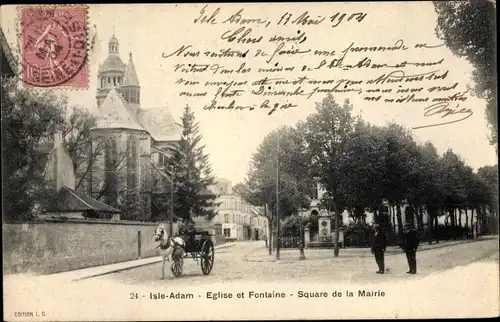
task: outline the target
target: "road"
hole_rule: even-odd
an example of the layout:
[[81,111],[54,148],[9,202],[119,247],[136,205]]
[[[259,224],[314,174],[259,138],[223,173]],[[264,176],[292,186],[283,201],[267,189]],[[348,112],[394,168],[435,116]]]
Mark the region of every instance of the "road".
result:
[[418,279],[459,266],[464,266],[476,261],[487,261],[497,263],[499,250],[498,238],[472,242],[417,252],[418,270],[417,275],[409,275],[405,273],[408,269],[406,258],[404,254],[386,256],[386,267],[389,271],[383,275],[375,274],[377,267],[372,257],[342,257],[317,260],[265,262],[251,262],[245,259],[247,255],[265,247],[262,242],[242,242],[230,247],[216,251],[214,267],[210,275],[203,275],[200,268],[195,261],[189,258],[185,260],[183,275],[175,279],[166,281],[161,280],[161,263],[145,266],[100,277],[96,279],[113,281],[131,285],[137,284],[153,286],[170,285],[194,285],[242,281],[249,282],[281,282],[285,283],[291,280],[298,282],[368,282],[375,283],[398,279]]
[[[86,320],[194,320],[281,319],[398,318],[440,318],[491,317],[498,316],[500,299],[498,291],[498,238],[494,238],[417,252],[418,275],[405,274],[408,269],[404,253],[385,257],[389,272],[383,275],[375,274],[376,264],[371,256],[363,257],[345,256],[349,249],[342,249],[339,258],[326,257],[321,259],[295,260],[282,260],[278,262],[249,262],[252,253],[265,253],[263,243],[239,243],[234,247],[216,250],[215,265],[211,274],[206,277],[192,259],[185,261],[185,272],[181,277],[171,280],[161,280],[161,264],[154,264],[116,273],[74,282],[58,281],[57,277],[13,276],[4,280],[4,320],[13,321],[27,320],[21,314],[31,314],[29,321]],[[332,291],[356,293],[360,290],[383,292],[384,297],[334,297]],[[268,298],[250,299],[250,291],[260,294],[275,292],[286,294],[281,298]],[[300,290],[313,294],[327,292],[327,297],[306,299],[297,297]],[[233,294],[232,298],[209,298],[208,293]],[[172,294],[192,294],[188,299],[172,299]],[[154,299],[151,294],[171,295],[168,299]],[[313,250],[309,250],[312,259]]]

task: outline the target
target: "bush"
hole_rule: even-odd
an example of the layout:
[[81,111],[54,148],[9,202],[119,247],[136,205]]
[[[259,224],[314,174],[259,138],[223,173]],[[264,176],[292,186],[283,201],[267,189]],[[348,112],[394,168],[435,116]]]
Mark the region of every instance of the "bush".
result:
[[[346,247],[368,247],[372,244],[374,233],[372,227],[364,223],[350,223],[345,229],[345,243]],[[388,245],[399,245],[400,241],[394,233],[393,226],[389,225],[384,226],[382,231],[386,234],[388,243]]]
[[[301,219],[297,216],[288,216],[283,222],[281,229],[281,234],[285,236],[300,236]],[[305,229],[309,223],[309,219],[308,218],[304,218],[302,222],[303,228]]]
[[465,237],[463,236],[468,236],[470,228],[457,226],[443,225],[438,225],[437,230],[436,228],[436,233],[439,240],[450,240],[461,239]]

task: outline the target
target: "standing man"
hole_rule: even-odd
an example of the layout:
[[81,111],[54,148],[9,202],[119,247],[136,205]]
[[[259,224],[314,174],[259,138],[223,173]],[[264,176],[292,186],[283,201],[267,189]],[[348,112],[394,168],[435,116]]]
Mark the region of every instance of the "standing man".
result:
[[414,228],[412,224],[406,224],[405,227],[406,228],[405,233],[405,251],[407,258],[409,267],[409,271],[406,273],[412,274],[416,274],[417,267],[416,258],[416,253],[419,243],[419,239],[417,231]]
[[375,256],[375,259],[379,269],[376,273],[379,274],[384,274],[385,269],[384,260],[384,255],[386,248],[387,244],[387,240],[386,236],[384,232],[380,231],[380,227],[378,224],[374,224],[374,228],[375,232],[372,244],[371,251]]

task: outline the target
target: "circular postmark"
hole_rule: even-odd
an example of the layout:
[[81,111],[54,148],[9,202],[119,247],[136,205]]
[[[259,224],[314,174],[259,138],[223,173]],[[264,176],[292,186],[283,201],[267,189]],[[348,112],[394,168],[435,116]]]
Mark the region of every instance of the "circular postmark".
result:
[[87,77],[77,77],[86,65],[87,57],[87,43],[85,15],[80,12],[79,8],[58,8],[54,9],[44,8],[30,8],[22,11],[22,30],[21,37],[22,65],[22,75],[21,80],[28,85],[36,87],[75,86],[86,85]]

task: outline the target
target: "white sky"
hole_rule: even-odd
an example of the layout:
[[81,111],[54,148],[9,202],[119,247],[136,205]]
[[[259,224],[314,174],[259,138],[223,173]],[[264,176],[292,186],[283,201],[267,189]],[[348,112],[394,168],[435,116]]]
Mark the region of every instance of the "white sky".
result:
[[[184,44],[190,44],[201,50],[215,50],[229,47],[251,49],[256,46],[229,44],[219,37],[227,29],[236,30],[239,26],[193,24],[204,4],[184,5],[92,5],[89,15],[91,25],[95,25],[97,32],[96,45],[91,51],[90,82],[88,90],[66,91],[71,103],[84,106],[91,110],[96,108],[95,92],[98,66],[107,56],[107,43],[113,31],[120,42],[120,54],[124,62],[128,63],[128,52],[132,51],[135,65],[141,86],[141,107],[146,108],[158,108],[168,106],[178,122],[186,103],[194,108],[211,161],[215,176],[226,178],[235,183],[244,179],[252,155],[265,135],[280,125],[292,125],[305,118],[314,110],[314,102],[322,100],[322,96],[317,96],[311,100],[299,99],[295,101],[299,106],[292,109],[279,111],[268,117],[263,111],[205,111],[201,108],[210,101],[208,97],[201,101],[194,98],[178,97],[182,87],[173,83],[179,77],[192,80],[226,80],[232,78],[227,76],[209,77],[198,74],[196,78],[187,74],[174,74],[173,67],[176,63],[188,63],[194,60],[179,58],[162,59],[162,52],[171,53]],[[436,16],[431,2],[390,3],[268,4],[210,4],[206,12],[210,13],[220,6],[220,21],[243,7],[245,16],[265,18],[276,22],[285,11],[297,16],[307,10],[311,16],[324,15],[329,16],[338,12],[364,12],[369,15],[360,23],[344,23],[333,29],[329,24],[314,27],[308,26],[260,29],[255,26],[253,36],[264,35],[265,40],[273,34],[293,35],[299,30],[306,32],[307,40],[301,48],[329,50],[342,50],[354,41],[358,46],[378,45],[392,45],[400,38],[411,47],[417,43],[440,44],[434,34]],[[488,130],[484,114],[485,102],[472,97],[460,105],[474,111],[474,115],[462,122],[444,126],[415,130],[414,135],[418,141],[431,140],[442,154],[450,147],[474,168],[497,163],[497,158],[493,147],[487,143]],[[443,84],[452,85],[456,80],[462,89],[471,82],[470,77],[471,68],[467,61],[454,57],[445,46],[431,50],[414,50],[399,54],[370,54],[371,58],[382,62],[419,61],[434,61],[444,58],[443,68],[450,69],[449,78]],[[424,106],[416,104],[392,105],[364,101],[350,95],[356,114],[360,113],[364,119],[375,124],[383,124],[387,121],[392,120],[410,127],[433,122],[422,116]],[[17,49],[16,7],[12,6],[2,6],[2,27],[9,43]],[[314,78],[337,78],[341,77],[364,78],[383,72],[364,69],[360,71],[332,71],[313,74]],[[306,57],[295,61],[290,58],[279,58],[280,64],[301,66],[310,62]],[[248,65],[264,67],[265,62],[261,59],[249,58]],[[249,97],[239,103],[255,103],[260,105],[262,98]],[[236,67],[234,59],[217,62],[226,66]],[[260,49],[271,51],[276,46],[266,43]],[[208,63],[206,57],[196,59],[195,63]],[[263,78],[262,74],[253,74],[251,81]],[[343,95],[334,95],[338,101],[343,101]]]

